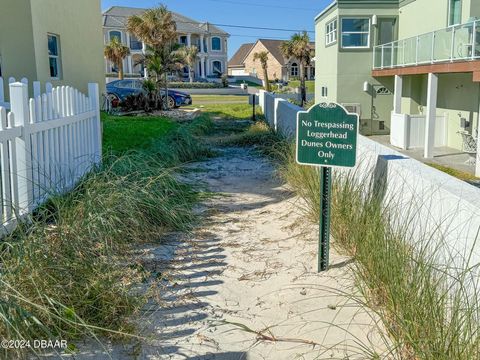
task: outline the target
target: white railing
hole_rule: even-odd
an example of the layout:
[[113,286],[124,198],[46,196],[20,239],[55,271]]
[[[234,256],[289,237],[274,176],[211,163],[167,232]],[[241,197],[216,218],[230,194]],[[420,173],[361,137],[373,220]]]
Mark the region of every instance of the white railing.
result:
[[425,64],[432,64],[444,62],[463,61],[480,59],[480,20],[468,22],[464,24],[453,26],[413,37],[388,43],[374,47],[373,56],[373,69],[384,69],[407,66],[413,66]]
[[1,186],[0,221],[3,225],[3,232],[12,230],[17,220],[32,211],[47,199],[50,195],[63,193],[69,190],[101,160],[101,130],[99,106],[99,90],[97,84],[88,84],[88,96],[69,86],[52,87],[47,84],[45,93],[39,94],[39,84],[34,86],[34,92],[39,95],[28,99],[28,86],[25,82],[12,82],[8,85],[10,112],[4,107],[0,107],[0,180]]

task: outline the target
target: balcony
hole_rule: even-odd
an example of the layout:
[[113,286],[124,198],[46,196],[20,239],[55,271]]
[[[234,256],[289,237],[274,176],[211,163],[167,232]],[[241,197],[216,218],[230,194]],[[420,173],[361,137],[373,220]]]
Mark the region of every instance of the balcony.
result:
[[480,19],[463,24],[454,26],[409,38],[392,42],[374,47],[373,70],[379,70],[441,63],[450,62],[458,62],[476,60],[480,60]]

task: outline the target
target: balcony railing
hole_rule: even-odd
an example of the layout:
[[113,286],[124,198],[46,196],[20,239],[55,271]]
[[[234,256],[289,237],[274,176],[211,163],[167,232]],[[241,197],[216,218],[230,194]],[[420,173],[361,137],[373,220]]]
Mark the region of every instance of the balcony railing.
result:
[[425,64],[432,64],[444,62],[463,61],[480,59],[480,19],[463,24],[450,27],[417,36],[377,46],[374,49],[373,59],[374,69],[385,69],[408,66],[413,66]]

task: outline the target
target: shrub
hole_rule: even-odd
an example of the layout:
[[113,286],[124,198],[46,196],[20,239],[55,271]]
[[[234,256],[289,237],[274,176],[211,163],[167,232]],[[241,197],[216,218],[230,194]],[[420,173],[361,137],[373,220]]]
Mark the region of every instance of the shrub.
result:
[[227,88],[229,85],[228,76],[224,74],[223,76],[222,74],[221,80],[223,87]]
[[209,89],[218,88],[222,88],[225,86],[221,83],[217,82],[207,82],[209,83],[197,82],[192,83],[186,82],[171,82],[170,84],[169,82],[169,87],[175,89]]
[[[1,271],[0,276],[0,339],[74,339],[100,333],[111,336],[124,336],[135,330],[129,320],[147,300],[135,289],[148,275],[141,265],[132,260],[131,250],[142,242],[158,241],[165,232],[175,230],[187,230],[195,220],[192,208],[200,195],[191,186],[178,182],[171,167],[207,155],[208,151],[195,140],[194,136],[210,130],[211,121],[202,116],[190,124],[178,128],[167,138],[144,151],[133,151],[121,156],[106,156],[103,165],[88,175],[67,195],[52,195],[47,203],[35,212],[30,220],[5,239],[0,248]],[[22,356],[21,351],[0,350],[0,357],[13,358]]]

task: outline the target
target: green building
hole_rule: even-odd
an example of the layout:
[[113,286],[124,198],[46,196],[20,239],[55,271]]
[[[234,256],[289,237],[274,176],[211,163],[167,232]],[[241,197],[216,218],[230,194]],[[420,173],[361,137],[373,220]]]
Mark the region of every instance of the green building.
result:
[[[334,2],[316,17],[316,100],[341,102],[351,111],[359,113],[361,118],[361,133],[366,134],[390,134],[390,144],[402,149],[423,148],[425,158],[433,157],[433,147],[445,147],[469,152],[475,162],[478,144],[478,121],[480,101],[480,20],[480,0],[339,0]],[[480,174],[480,161],[477,161],[477,174]]]

